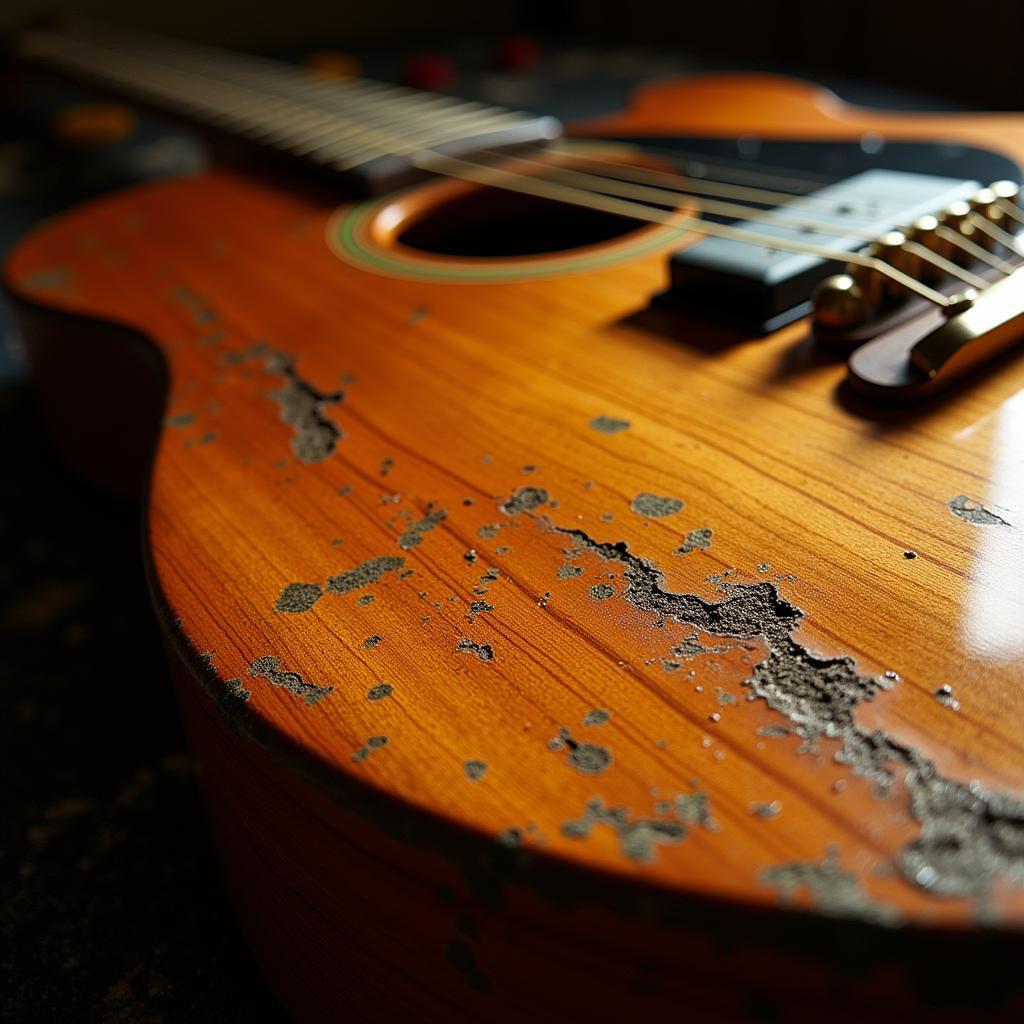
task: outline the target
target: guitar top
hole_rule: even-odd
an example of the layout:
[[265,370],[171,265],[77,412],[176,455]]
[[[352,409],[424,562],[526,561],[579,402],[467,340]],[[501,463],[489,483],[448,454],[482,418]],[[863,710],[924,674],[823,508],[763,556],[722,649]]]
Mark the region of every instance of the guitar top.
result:
[[[690,220],[661,219],[559,249],[520,238],[543,225],[516,208],[488,230],[530,228],[486,256],[427,236],[474,214],[478,175],[445,176],[354,204],[262,173],[222,169],[119,193],[44,224],[19,246],[5,272],[48,395],[58,396],[71,446],[111,465],[154,442],[145,509],[152,593],[174,655],[189,667],[182,700],[245,755],[222,778],[199,757],[221,811],[235,809],[274,837],[256,759],[426,857],[489,849],[523,875],[553,871],[585,906],[615,900],[660,907],[851,921],[880,932],[1015,934],[1024,922],[1024,455],[1024,366],[1011,350],[924,402],[878,401],[848,379],[847,355],[819,343],[803,313],[773,330],[735,326],[745,292],[705,289],[700,310],[672,291],[678,262],[702,233]],[[779,77],[724,75],[647,88],[623,115],[578,129],[564,151],[662,173],[666,149],[643,156],[644,137],[852,147],[871,156],[873,140],[987,155],[1007,179],[1024,159],[1024,119],[1016,115],[903,116],[849,108],[821,89]],[[126,414],[149,388],[166,394],[157,440]],[[465,976],[501,977],[482,940]],[[942,206],[961,177],[933,164],[902,169],[941,177]],[[116,347],[90,347],[101,323],[116,324]],[[539,138],[552,130],[537,120],[516,128]],[[116,352],[134,359],[133,379],[114,363]]]

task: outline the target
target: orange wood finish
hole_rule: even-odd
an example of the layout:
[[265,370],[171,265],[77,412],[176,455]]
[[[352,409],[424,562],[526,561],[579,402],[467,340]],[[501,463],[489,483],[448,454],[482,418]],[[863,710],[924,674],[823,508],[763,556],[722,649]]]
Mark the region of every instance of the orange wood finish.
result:
[[[382,276],[341,261],[324,243],[331,205],[253,177],[219,171],[123,192],[41,226],[18,248],[6,272],[32,341],[46,308],[122,324],[151,339],[167,365],[166,423],[156,444],[146,510],[154,598],[184,672],[179,685],[227,875],[253,946],[287,1005],[298,1018],[331,1020],[345,1006],[361,1019],[561,1019],[580,1007],[600,1020],[627,989],[637,1010],[752,1013],[750,999],[831,1007],[841,1016],[882,992],[907,1014],[919,998],[899,957],[918,941],[976,941],[980,909],[1006,944],[1024,923],[1024,898],[1007,868],[973,895],[942,895],[897,867],[923,828],[899,762],[889,798],[839,759],[841,737],[806,743],[792,721],[743,684],[768,653],[763,630],[736,641],[700,631],[711,653],[672,654],[695,630],[626,601],[626,563],[582,549],[573,529],[657,565],[666,590],[722,602],[720,585],[770,583],[805,615],[794,637],[821,656],[850,656],[863,677],[898,673],[898,683],[853,708],[854,721],[931,760],[943,777],[1010,797],[1002,827],[1019,829],[1012,802],[1024,796],[1024,363],[1012,359],[933,406],[877,415],[839,400],[843,364],[816,357],[802,322],[764,339],[739,338],[690,318],[645,314],[651,296],[666,287],[668,246],[623,264],[536,280],[465,285]],[[808,85],[765,76],[721,76],[642,90],[629,113],[588,130],[854,138],[868,130],[905,138],[947,138],[1000,150],[1024,163],[1022,116],[908,117],[855,109]],[[292,355],[296,379],[345,399],[320,409],[343,433],[331,455],[312,464],[296,457],[282,411],[301,389],[267,351]],[[132,389],[101,352],[79,347],[67,394],[107,396],[70,418],[80,443],[105,418],[128,436],[138,429],[118,419],[118,389]],[[320,584],[384,555],[405,559],[376,582],[323,596],[306,612],[274,611],[288,583]],[[883,950],[857,980],[834,980],[845,948],[827,913],[858,918],[863,949]],[[781,909],[770,868],[817,864],[812,886],[793,883],[796,911]],[[983,503],[1010,525],[981,526],[954,515],[946,503],[961,494]],[[510,516],[498,508],[520,487],[545,488],[551,502]],[[683,500],[681,511],[656,519],[631,510],[641,492]],[[623,816],[576,826],[595,797]],[[711,529],[709,549],[676,554],[689,531]],[[479,879],[504,878],[503,911],[483,897]],[[732,951],[716,943],[713,921],[737,921]],[[588,425],[598,415],[630,421],[613,435]],[[575,901],[566,908],[533,876],[551,878]],[[962,706],[955,712],[933,696],[946,683]],[[691,813],[704,792],[713,826]],[[77,344],[73,320],[61,326],[69,352]],[[439,509],[446,515],[429,529],[413,526]],[[900,919],[905,941],[877,922]],[[548,1018],[531,1003],[549,992]]]

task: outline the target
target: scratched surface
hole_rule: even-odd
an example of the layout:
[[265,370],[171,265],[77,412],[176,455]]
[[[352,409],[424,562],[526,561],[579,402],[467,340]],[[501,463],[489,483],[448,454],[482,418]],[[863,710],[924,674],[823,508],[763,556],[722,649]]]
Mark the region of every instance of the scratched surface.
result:
[[466,287],[374,277],[334,257],[322,241],[330,210],[309,200],[220,174],[123,195],[44,229],[19,252],[9,273],[18,291],[53,305],[120,319],[158,340],[172,377],[152,483],[148,529],[160,600],[226,714],[263,723],[332,773],[513,846],[671,887],[767,906],[782,901],[886,923],[902,920],[1020,923],[1024,905],[1024,768],[1019,745],[1024,634],[1021,364],[1013,362],[929,414],[876,421],[847,410],[834,397],[841,369],[809,357],[799,325],[770,339],[710,348],[693,321],[656,331],[638,314],[664,282],[664,255],[552,280]]

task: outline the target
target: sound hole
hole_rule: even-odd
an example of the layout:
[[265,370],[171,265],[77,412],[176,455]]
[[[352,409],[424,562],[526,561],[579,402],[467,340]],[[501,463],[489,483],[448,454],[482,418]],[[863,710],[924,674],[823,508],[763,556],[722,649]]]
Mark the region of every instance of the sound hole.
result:
[[430,207],[400,232],[397,238],[403,245],[424,252],[447,256],[481,258],[504,258],[554,253],[608,242],[647,226],[641,222],[600,211],[500,189],[474,188]]

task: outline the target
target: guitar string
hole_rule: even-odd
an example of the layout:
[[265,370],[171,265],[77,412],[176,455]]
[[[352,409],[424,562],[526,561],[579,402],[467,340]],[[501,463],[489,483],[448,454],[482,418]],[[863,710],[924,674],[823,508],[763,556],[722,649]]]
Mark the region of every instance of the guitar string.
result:
[[[237,64],[251,75],[255,74],[260,85],[266,84],[259,76],[269,73],[278,78],[286,78],[300,83],[302,93],[308,93],[310,86],[310,76],[296,69],[290,70],[284,65],[257,58],[247,58],[229,54],[222,56],[212,51],[219,59],[221,65],[225,64],[225,57]],[[777,202],[791,198],[791,194],[726,185],[725,183],[705,182],[707,192],[736,198]],[[925,248],[915,249],[911,242],[908,251],[943,271],[968,283],[976,286],[979,280],[973,275],[966,275],[955,269],[955,265]],[[819,234],[831,234],[835,237],[853,236],[870,241],[873,235],[851,231],[839,232],[823,222],[814,222],[807,218],[799,220],[790,213],[777,214],[773,219],[779,222],[799,224],[804,227],[816,227]],[[954,236],[946,235],[946,240],[1002,273],[1008,273],[1008,266],[990,256],[986,251],[968,241],[962,243],[959,234]],[[312,132],[312,144],[299,149],[300,153],[311,155],[319,151],[331,149],[338,140],[338,133],[336,129],[325,138],[321,131]],[[180,59],[182,49],[193,54],[192,63],[197,59],[203,64],[208,64],[210,51],[205,48],[193,47],[177,47]],[[972,215],[977,228],[1006,244],[1008,236],[998,237],[999,228],[992,229],[976,215]],[[418,103],[429,102],[451,104],[446,98],[426,96],[414,93],[410,90],[400,90]],[[393,91],[391,87],[364,82],[352,82],[349,87],[381,92],[388,94]],[[745,208],[729,212],[740,217],[746,214],[748,219],[761,219],[766,215],[751,208],[749,212]],[[359,137],[366,134],[358,125],[350,125],[343,135]],[[810,196],[802,200],[803,204],[833,205],[829,201]],[[457,107],[479,107],[479,104],[455,103]],[[618,166],[607,163],[621,175],[625,165]],[[290,118],[290,130],[294,132],[295,118]],[[248,135],[257,137],[264,133],[250,131]],[[334,95],[335,89],[328,89],[324,95]],[[250,63],[256,67],[255,73],[246,66]],[[387,125],[389,119],[385,118],[377,123]],[[263,99],[264,111],[268,100],[264,93]],[[702,194],[699,189],[691,188],[690,192]],[[313,113],[322,120],[323,116],[319,111]],[[275,99],[271,96],[268,101],[273,105]],[[293,142],[289,148],[294,151],[296,147]],[[164,48],[158,44],[158,53]],[[143,47],[143,58],[147,48]],[[249,113],[253,112],[250,104]],[[401,112],[397,116],[405,116]]]
[[852,263],[875,270],[940,307],[951,306],[956,300],[922,283],[880,258],[857,252],[847,253],[811,243],[765,235],[730,225],[723,225],[707,221],[697,216],[680,213],[670,213],[627,200],[590,193],[571,187],[545,181],[534,177],[506,172],[497,167],[433,153],[413,156],[413,162],[424,169],[449,176],[599,210],[637,220],[682,228],[767,248],[813,255],[829,260]]
[[[260,76],[270,77],[305,96],[313,96],[332,105],[343,90],[372,91],[387,102],[387,97],[400,95],[406,103],[440,102],[466,108],[499,110],[501,108],[486,108],[481,104],[455,100],[398,86],[387,85],[364,79],[352,79],[345,81],[318,79],[315,73],[276,61],[186,44],[171,44],[175,50],[189,53],[203,65],[230,60],[236,69],[255,77],[261,85],[265,84]],[[723,194],[721,190],[731,188],[727,182],[703,178],[704,172],[713,167],[747,181],[775,181],[800,186],[797,191],[782,194],[787,198],[835,182],[835,178],[809,172],[817,181],[789,176],[764,173],[767,164],[756,164],[757,170],[752,169],[749,161],[742,162],[719,156],[716,163],[706,155],[673,149],[668,155],[675,163],[682,157],[690,178],[707,185],[706,194]],[[977,229],[989,234],[1003,245],[1020,254],[1015,239],[985,219],[974,215]],[[1024,224],[1024,216],[1012,202],[1000,200],[999,205],[1007,215]],[[167,41],[148,33],[137,33],[143,38],[152,40],[159,50],[167,47]],[[632,165],[605,162],[605,166],[620,171]],[[829,201],[807,196],[803,202],[829,205]],[[769,199],[765,190],[766,201],[778,203],[779,191]],[[331,145],[331,137],[325,142],[320,136],[320,148]],[[647,153],[658,153],[658,147],[647,146]],[[739,165],[739,170],[728,168],[725,164]],[[702,190],[691,186],[691,191],[705,194]],[[737,192],[733,192],[731,198],[744,198]]]
[[[794,197],[786,193],[759,188],[722,185],[715,182],[706,183],[701,179],[693,180],[678,174],[604,160],[555,144],[548,150],[573,155],[574,161],[593,164],[603,169],[598,172],[601,177],[613,177],[619,180],[660,185],[667,188],[678,188],[681,180],[687,181],[686,190],[699,195],[721,195],[727,198],[744,198],[753,203],[783,203]],[[1024,256],[1024,250],[1017,238],[977,212],[972,212],[968,218],[972,225],[1018,255]],[[1024,212],[1004,198],[996,197],[1000,210],[1024,224]],[[834,208],[835,200],[819,198],[818,203]],[[798,197],[802,204],[816,202],[815,196]],[[632,173],[623,174],[626,169]]]
[[[425,161],[432,172],[452,175],[453,169],[459,169],[457,176],[487,184],[599,209],[645,221],[692,229],[700,221],[709,233],[771,248],[806,253],[833,260],[861,263],[900,283],[940,306],[948,305],[949,301],[945,296],[910,277],[898,269],[877,258],[847,253],[803,242],[773,237],[710,223],[691,216],[668,215],[636,203],[592,195],[577,189],[543,183],[521,175],[511,175],[492,169],[480,182],[480,172],[488,171],[488,166],[457,160],[422,148],[411,156],[411,162]],[[145,81],[138,81],[138,71],[151,73],[149,92],[181,100],[183,92],[186,109],[197,106],[209,108],[209,103],[196,96],[197,77],[206,80],[219,94],[245,99],[252,89],[165,67],[153,68],[150,62],[115,52],[108,53],[108,58],[98,70],[88,54],[79,55],[78,66],[116,80],[127,81],[145,89]],[[394,146],[395,136],[366,128],[362,135],[367,138],[388,140],[382,151],[387,152]],[[265,96],[257,92],[258,99],[266,100]],[[155,70],[156,82],[151,80]]]
[[[187,54],[195,54],[189,63],[194,63],[197,59],[207,64],[212,53],[222,66],[228,59],[241,65],[243,72],[251,62],[257,70],[248,69],[250,77],[254,75],[259,79],[270,73],[276,78],[298,79],[306,92],[310,87],[311,76],[299,69],[292,69],[272,61],[229,54],[220,54],[207,48],[181,45],[174,47],[180,61],[183,51]],[[389,93],[398,91],[409,94],[411,102],[439,102],[447,104],[455,103],[457,107],[471,106],[476,108],[482,105],[462,103],[439,97],[364,81],[326,87],[314,82],[312,87],[323,92],[325,96],[334,95],[339,89],[367,89]],[[708,193],[724,195],[743,200],[748,198],[752,201],[777,202],[781,199],[792,198],[792,193],[744,188],[740,186],[731,186],[726,183],[697,179],[705,186]],[[308,148],[306,152],[329,148],[335,140],[333,136],[318,133],[314,136],[318,145]],[[273,106],[277,101],[276,97],[267,96],[265,92],[261,94],[264,108],[249,106],[249,114],[265,112],[266,105]],[[803,203],[834,206],[830,201],[808,196],[803,199]],[[613,168],[620,173],[629,166],[604,161],[605,165]],[[322,118],[323,114],[319,111],[306,111],[307,115]],[[58,37],[58,41],[70,42],[72,46],[78,44],[77,40]],[[156,36],[158,53],[166,48]],[[138,35],[132,32],[131,37],[138,50]],[[350,126],[347,133],[359,132],[359,126]],[[703,194],[699,187],[691,187],[688,191]],[[278,129],[268,128],[263,134],[273,134]],[[250,137],[258,137],[262,133],[249,131]],[[808,182],[809,187],[820,187],[820,183]],[[294,128],[295,120],[294,116],[290,119],[289,126]],[[143,58],[147,50],[153,48],[143,46]],[[107,51],[116,57],[118,51]],[[230,103],[226,110],[230,114],[232,109]],[[152,37],[143,34],[143,39]],[[260,84],[265,85],[261,78]]]
[[[494,169],[482,164],[445,157],[421,146],[410,151],[407,145],[404,155],[417,164],[438,172],[438,163],[444,164],[439,173],[449,173],[458,167],[460,176],[479,181],[481,171],[491,171],[484,183],[506,188],[516,185],[514,189],[608,211],[637,219],[688,226],[703,233],[776,249],[807,253],[830,259],[843,259],[847,262],[868,266],[939,305],[948,305],[951,300],[877,257],[856,253],[837,252],[817,245],[755,233],[745,229],[710,223],[697,216],[676,214],[666,217],[663,211],[652,213],[652,209],[636,203],[613,200],[594,192],[537,182],[536,176],[532,187],[524,186],[523,182],[531,182],[530,176],[499,171],[495,179]],[[223,95],[226,88],[237,97],[241,90],[243,107],[252,89],[205,75],[201,75]],[[396,136],[364,128],[358,134],[367,139],[383,138],[389,141],[383,152],[393,153]],[[158,77],[177,79],[178,88],[188,84],[188,71],[185,75],[173,68],[158,69]],[[146,65],[145,59],[127,57],[129,71],[132,63]],[[921,247],[921,255],[931,260],[931,251]],[[126,54],[111,53],[124,64]],[[258,99],[265,101],[274,99],[257,92]],[[832,229],[831,234],[841,237]],[[87,69],[92,62],[86,60]]]
[[[194,66],[197,62],[204,70],[204,77],[211,78],[211,65],[230,65],[233,72],[256,82],[265,90],[269,79],[307,96],[313,96],[333,106],[338,97],[348,92],[369,93],[378,98],[365,102],[396,102],[386,97],[399,97],[410,106],[441,105],[453,108],[472,108],[506,115],[511,112],[498,108],[363,79],[343,81],[318,79],[314,74],[297,67],[250,55],[241,55],[177,41],[168,41],[157,35],[134,30],[129,33],[94,28],[84,32],[85,40],[45,33],[50,41],[79,47],[83,45],[103,49],[108,57],[131,56],[128,50],[134,50],[154,62],[162,61],[167,68],[165,53],[170,50],[174,59]],[[767,168],[771,165],[734,161],[720,156],[713,160],[704,154],[673,150],[670,157],[684,157],[701,171],[714,167],[751,180],[762,178],[784,181],[811,189],[819,188],[838,179],[803,171],[817,179],[767,174],[753,168]],[[264,91],[259,95],[271,106],[281,99]],[[307,109],[304,113],[315,120],[323,111]],[[717,184],[691,170],[690,174],[698,180]],[[739,170],[729,169],[724,163],[739,165]],[[657,152],[657,147],[648,147],[648,152]],[[222,74],[221,81],[231,84]],[[329,144],[330,136],[321,136]]]
[[[581,189],[589,186],[591,191],[601,194],[611,194],[661,205],[673,204],[697,198],[686,190],[666,189],[629,183],[609,184],[602,177],[575,171],[571,168],[552,167],[538,160],[509,155],[505,163],[528,163],[544,168],[545,174],[536,173],[538,178],[571,184],[576,181]],[[782,212],[778,208],[765,210],[714,200],[702,200],[698,204],[702,212],[744,218],[748,220],[769,220],[773,224],[788,224],[837,237],[849,237],[870,242],[876,240],[883,232],[855,228]],[[984,280],[909,237],[902,247],[906,252],[931,264],[936,268],[976,288],[985,286]],[[958,234],[953,233],[948,237],[944,234],[944,238],[1007,276],[1013,270],[986,251],[974,252],[978,248]]]

